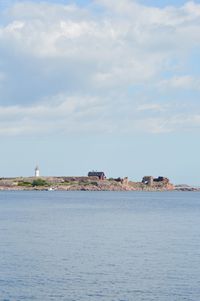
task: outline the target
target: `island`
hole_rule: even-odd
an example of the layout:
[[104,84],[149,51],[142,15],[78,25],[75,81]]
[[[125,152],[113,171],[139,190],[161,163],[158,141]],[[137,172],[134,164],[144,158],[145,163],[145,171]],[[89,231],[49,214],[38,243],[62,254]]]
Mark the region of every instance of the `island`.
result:
[[114,178],[106,178],[104,172],[89,172],[87,176],[60,176],[47,177],[39,176],[38,172],[34,177],[24,177],[4,178],[0,178],[0,190],[47,190],[52,191],[52,190],[75,191],[167,191],[174,190],[175,186],[171,183],[167,177],[161,177],[155,178],[151,176],[144,176],[141,182],[132,181],[127,178],[129,177],[121,178],[122,177]]

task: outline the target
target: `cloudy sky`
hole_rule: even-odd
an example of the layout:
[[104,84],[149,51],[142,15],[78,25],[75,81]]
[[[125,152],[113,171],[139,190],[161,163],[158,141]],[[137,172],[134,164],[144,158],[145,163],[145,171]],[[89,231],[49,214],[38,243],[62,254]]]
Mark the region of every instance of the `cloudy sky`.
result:
[[35,165],[39,164],[42,175],[85,175],[91,169],[104,170],[108,177],[128,176],[134,180],[140,180],[143,175],[168,176],[173,182],[200,185],[200,29],[200,1],[170,0],[60,0],[38,1],[0,0],[0,159],[0,176],[32,176]]

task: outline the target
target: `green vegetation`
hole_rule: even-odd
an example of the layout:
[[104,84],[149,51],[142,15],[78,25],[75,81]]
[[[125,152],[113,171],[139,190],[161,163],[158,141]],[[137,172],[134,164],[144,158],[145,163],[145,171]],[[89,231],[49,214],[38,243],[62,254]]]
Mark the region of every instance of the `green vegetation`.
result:
[[98,183],[96,182],[91,182],[91,185],[98,186]]
[[39,179],[35,179],[32,183],[32,185],[33,187],[38,186],[49,186],[49,184],[44,180],[40,178]]
[[19,181],[17,185],[20,186],[21,186],[24,187],[22,186],[31,187],[32,185],[32,183],[24,181],[20,181],[20,183]]
[[78,186],[79,182],[77,181],[66,181],[63,183],[59,183],[59,185],[68,186],[72,185],[76,185],[77,184]]

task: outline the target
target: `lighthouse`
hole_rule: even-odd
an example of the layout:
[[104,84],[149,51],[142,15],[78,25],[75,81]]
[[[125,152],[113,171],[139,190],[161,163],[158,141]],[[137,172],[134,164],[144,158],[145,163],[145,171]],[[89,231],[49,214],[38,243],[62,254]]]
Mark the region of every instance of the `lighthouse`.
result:
[[38,166],[36,166],[35,169],[35,177],[39,177],[40,175],[40,171]]

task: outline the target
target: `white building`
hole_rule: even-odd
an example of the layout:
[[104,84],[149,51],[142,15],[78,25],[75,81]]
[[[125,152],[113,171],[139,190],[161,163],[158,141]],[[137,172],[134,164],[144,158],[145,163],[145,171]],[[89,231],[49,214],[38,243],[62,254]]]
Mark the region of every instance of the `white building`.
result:
[[35,171],[35,177],[39,177],[40,175],[40,171],[38,166],[36,166]]

